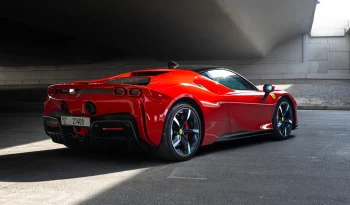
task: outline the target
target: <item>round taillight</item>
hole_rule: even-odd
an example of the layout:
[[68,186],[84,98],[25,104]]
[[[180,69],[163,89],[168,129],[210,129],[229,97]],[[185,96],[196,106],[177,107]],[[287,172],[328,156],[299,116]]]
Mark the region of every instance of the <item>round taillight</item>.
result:
[[114,89],[114,94],[118,96],[124,96],[125,94],[125,89],[123,88],[118,88]]
[[66,113],[70,112],[69,111],[68,104],[66,102],[62,101],[60,106],[61,110],[62,111]]
[[129,89],[128,95],[129,94],[131,96],[140,96],[141,94],[141,90],[137,89]]
[[57,90],[54,88],[48,88],[47,92],[49,96],[53,96],[53,95],[57,94]]
[[89,101],[85,103],[85,107],[86,111],[90,114],[96,114],[97,108],[96,110],[96,106],[91,102]]

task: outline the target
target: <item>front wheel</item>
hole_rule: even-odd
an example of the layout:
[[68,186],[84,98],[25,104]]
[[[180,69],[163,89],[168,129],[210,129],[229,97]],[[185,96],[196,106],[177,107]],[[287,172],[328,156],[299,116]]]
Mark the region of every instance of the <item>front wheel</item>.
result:
[[178,161],[183,161],[188,160],[194,156],[198,149],[200,145],[202,136],[202,123],[199,115],[197,110],[191,105],[187,103],[179,103],[172,107],[167,115],[166,119],[164,123],[163,132],[161,142],[159,146],[154,149],[154,153],[159,157],[167,160]]
[[277,103],[273,116],[273,121],[272,119],[274,129],[272,135],[273,139],[278,140],[283,140],[289,138],[290,135],[292,130],[294,119],[294,111],[292,106],[288,100],[283,98]]

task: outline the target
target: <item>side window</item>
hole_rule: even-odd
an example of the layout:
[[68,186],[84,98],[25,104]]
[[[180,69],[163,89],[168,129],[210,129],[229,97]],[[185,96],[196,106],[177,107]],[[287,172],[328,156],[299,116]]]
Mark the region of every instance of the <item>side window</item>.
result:
[[202,75],[212,80],[214,79],[209,75],[209,73],[208,72],[204,72],[203,74],[202,72]]
[[252,88],[249,83],[246,80],[232,72],[226,70],[222,70],[218,69],[219,70],[211,70],[204,73],[202,74],[207,77],[210,76],[209,78],[210,78],[219,83],[231,89],[236,90],[252,90]]

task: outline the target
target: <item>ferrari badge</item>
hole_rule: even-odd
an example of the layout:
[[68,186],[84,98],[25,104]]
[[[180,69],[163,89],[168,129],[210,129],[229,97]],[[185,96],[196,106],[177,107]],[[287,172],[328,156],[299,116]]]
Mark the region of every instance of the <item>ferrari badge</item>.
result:
[[276,99],[276,96],[272,93],[269,95],[274,99]]

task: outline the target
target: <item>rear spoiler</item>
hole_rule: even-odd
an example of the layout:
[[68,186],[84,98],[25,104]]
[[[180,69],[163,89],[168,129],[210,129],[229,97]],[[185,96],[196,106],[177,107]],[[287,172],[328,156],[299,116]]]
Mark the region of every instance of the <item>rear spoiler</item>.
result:
[[84,80],[75,80],[70,82],[64,83],[62,84],[86,84],[90,83],[90,81]]
[[122,84],[104,83],[81,83],[77,84],[76,83],[72,84],[57,84],[49,86],[49,88],[53,88],[57,90],[70,89],[114,89],[119,87],[126,88],[134,88],[143,89],[146,87],[144,86],[135,85],[129,84]]

